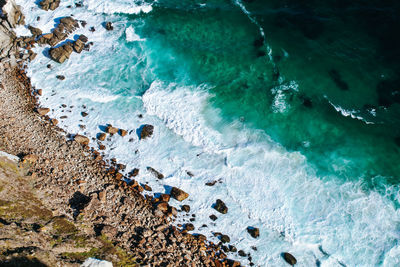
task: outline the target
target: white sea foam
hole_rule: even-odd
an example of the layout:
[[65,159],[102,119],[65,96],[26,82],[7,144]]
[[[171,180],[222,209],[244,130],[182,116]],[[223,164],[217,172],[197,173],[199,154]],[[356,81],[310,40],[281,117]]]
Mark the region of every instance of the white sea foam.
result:
[[89,10],[95,11],[97,13],[105,13],[110,14],[119,13],[132,14],[147,13],[151,12],[152,8],[150,4],[143,3],[143,1],[126,0],[108,1],[88,0],[84,2],[87,4]]
[[[191,195],[183,204],[189,204],[196,215],[196,231],[216,241],[211,232],[222,232],[231,236],[231,243],[239,249],[252,253],[253,261],[259,266],[283,266],[280,252],[289,251],[297,257],[300,266],[314,266],[317,260],[324,266],[373,266],[377,265],[398,266],[400,251],[398,243],[400,216],[389,197],[373,192],[364,192],[360,184],[351,182],[341,183],[331,177],[318,177],[301,154],[288,152],[270,140],[263,132],[248,128],[242,122],[236,121],[228,124],[222,120],[219,111],[209,106],[208,101],[210,97],[207,85],[189,86],[153,79],[144,95],[140,97],[139,85],[146,84],[152,70],[146,63],[146,52],[141,45],[145,42],[132,42],[127,50],[117,45],[124,35],[127,23],[121,18],[97,16],[91,8],[73,9],[75,17],[87,20],[88,25],[96,25],[96,32],[92,33],[86,28],[77,31],[86,35],[95,43],[90,52],[73,53],[70,59],[62,65],[51,62],[42,52],[46,49],[37,47],[38,57],[29,64],[28,74],[36,88],[43,88],[43,96],[39,99],[41,104],[52,109],[50,116],[59,119],[61,127],[72,133],[86,134],[91,138],[101,131],[101,127],[108,123],[129,130],[129,134],[124,138],[115,136],[105,141],[107,158],[117,157],[118,161],[127,165],[127,169],[140,168],[138,182],[149,183],[154,192],[165,192],[165,186],[178,186]],[[32,13],[26,13],[28,23],[38,23],[44,28],[50,29],[55,25],[51,12],[45,13],[26,1],[25,6]],[[155,125],[154,137],[140,141],[135,131],[144,123]],[[226,215],[219,214],[211,207],[217,198],[224,200],[230,210]],[[166,179],[158,180],[145,169],[148,165],[164,173]],[[252,239],[246,231],[247,226],[260,227],[260,238]],[[115,30],[109,33],[101,26],[105,19],[115,21]],[[62,6],[53,15],[59,17],[68,15],[73,11]],[[188,222],[188,216],[180,215],[176,222]],[[209,221],[210,214],[216,214],[219,219],[215,222]],[[203,184],[214,180],[218,181],[216,185],[208,187]],[[67,78],[63,82],[55,79],[59,73]],[[390,187],[388,191],[392,196],[396,188]],[[177,207],[182,204],[172,200],[171,204]],[[38,13],[43,17],[39,22],[35,19]],[[89,116],[82,118],[81,111],[87,112]],[[91,140],[91,145],[97,147],[97,141]],[[258,251],[251,251],[250,246],[256,246]],[[53,65],[52,69],[45,68],[48,63]],[[244,260],[233,254],[228,256]],[[143,118],[136,115],[143,114]]]
[[[330,101],[328,102],[334,107],[336,111],[342,114],[343,116],[348,117],[350,116],[351,118],[363,121],[364,122],[367,124],[374,124],[374,122],[369,121],[362,117],[363,116],[358,115],[356,115],[360,113],[360,111],[354,110],[347,110],[339,106],[334,104]],[[376,112],[375,109],[373,109],[371,115],[376,116]]]
[[140,41],[145,41],[145,39],[143,39],[137,34],[135,32],[134,28],[132,26],[128,27],[125,31],[126,36],[126,40],[129,42]]

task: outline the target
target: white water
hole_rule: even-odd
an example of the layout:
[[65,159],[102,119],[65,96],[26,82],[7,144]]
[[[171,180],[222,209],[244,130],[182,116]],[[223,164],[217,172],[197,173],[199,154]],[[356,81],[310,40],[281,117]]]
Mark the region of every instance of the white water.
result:
[[[317,177],[302,155],[288,152],[272,142],[260,131],[249,129],[241,122],[226,123],[221,118],[218,111],[208,105],[207,85],[189,87],[160,80],[153,76],[151,63],[147,63],[146,41],[130,43],[129,49],[121,47],[121,40],[125,40],[127,29],[136,27],[125,19],[111,13],[122,11],[119,7],[113,11],[112,7],[128,3],[123,1],[96,1],[94,7],[89,0],[83,8],[67,9],[67,1],[55,13],[42,11],[29,1],[17,0],[23,5],[28,23],[48,31],[54,27],[54,18],[74,14],[75,18],[87,20],[88,25],[73,34],[85,33],[94,44],[90,52],[74,53],[69,60],[62,65],[53,62],[42,54],[44,48],[37,48],[38,56],[29,66],[28,74],[37,88],[43,88],[44,94],[40,99],[41,104],[52,109],[50,116],[59,119],[60,125],[70,133],[79,133],[94,137],[101,131],[99,127],[108,123],[129,130],[128,137],[115,136],[105,142],[108,158],[116,157],[120,163],[126,164],[128,171],[137,167],[141,169],[137,180],[142,183],[148,182],[155,192],[165,192],[165,186],[178,186],[190,194],[189,199],[181,203],[172,200],[171,205],[189,204],[196,215],[195,232],[204,234],[216,242],[211,232],[221,232],[231,237],[231,244],[252,254],[253,262],[261,266],[281,266],[285,264],[280,256],[282,251],[289,251],[298,258],[299,266],[315,266],[317,260],[324,266],[373,266],[378,265],[395,266],[400,264],[399,229],[400,215],[389,199],[375,192],[364,192],[358,183],[338,183],[328,177]],[[135,130],[145,123],[155,125],[154,136],[146,140],[138,140]],[[225,216],[217,213],[211,206],[219,197],[228,205],[229,211]],[[162,172],[166,178],[160,181],[145,170],[148,165]],[[252,239],[246,231],[247,226],[259,227],[261,236],[257,239]],[[108,33],[101,24],[106,20],[113,22],[115,30]],[[220,181],[214,187],[206,187],[204,183],[215,180]],[[189,217],[181,214],[176,222],[187,222]],[[218,215],[218,221],[212,222],[208,217],[212,214]],[[63,81],[57,80],[54,76],[62,74],[67,78]],[[87,31],[92,25],[97,29],[94,33]],[[84,118],[80,114],[83,110],[90,114]],[[232,253],[230,257],[247,261]],[[97,14],[105,10],[111,15]],[[36,15],[41,15],[41,21],[36,21]],[[90,143],[97,148],[97,140]],[[252,251],[251,246],[256,246],[258,251]],[[60,104],[66,104],[68,108],[61,108]],[[193,173],[194,177],[188,176],[187,171]],[[50,62],[52,69],[45,68]],[[142,88],[147,89],[141,97]],[[86,125],[84,130],[78,125]],[[61,119],[65,114],[69,118]]]

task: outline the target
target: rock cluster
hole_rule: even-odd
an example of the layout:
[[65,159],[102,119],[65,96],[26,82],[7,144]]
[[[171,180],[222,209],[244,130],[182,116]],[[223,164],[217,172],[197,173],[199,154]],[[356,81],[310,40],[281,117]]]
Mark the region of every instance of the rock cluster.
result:
[[60,0],[44,0],[39,3],[39,4],[42,9],[47,11],[50,10],[54,10],[58,8],[60,4]]
[[64,41],[68,36],[70,34],[78,28],[79,28],[79,24],[76,20],[71,17],[65,17],[60,20],[60,22],[54,30],[50,33],[41,36],[38,41],[39,44],[47,44],[53,47],[55,46],[62,41]]

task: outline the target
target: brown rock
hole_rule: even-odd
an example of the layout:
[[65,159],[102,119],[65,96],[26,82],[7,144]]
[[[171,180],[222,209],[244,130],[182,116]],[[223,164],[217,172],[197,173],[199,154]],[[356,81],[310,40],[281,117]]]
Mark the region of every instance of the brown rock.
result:
[[143,186],[144,190],[148,191],[152,191],[152,188],[148,185],[146,184]]
[[90,140],[85,136],[79,135],[75,135],[74,140],[79,143],[83,145],[88,145]]
[[123,137],[127,135],[128,133],[126,130],[122,129],[120,129],[119,132],[119,134]]
[[41,95],[42,97],[43,91],[42,89],[38,89],[37,92],[37,93],[40,97]]
[[214,186],[217,182],[218,181],[211,181],[213,182],[208,182],[204,185],[210,186]]
[[129,173],[130,178],[131,177],[136,177],[139,173],[139,169],[135,168]]
[[57,75],[56,78],[60,80],[65,80],[65,76],[61,75]]
[[111,22],[107,22],[105,26],[106,30],[109,31],[113,30],[113,26]]
[[181,210],[187,213],[191,212],[190,211],[190,206],[188,205],[183,205],[181,208]]
[[213,214],[209,216],[210,219],[214,221],[218,219],[219,218],[215,215]]
[[282,255],[284,259],[287,263],[291,265],[295,265],[297,262],[296,258],[291,254],[287,252],[284,252]]
[[169,210],[168,209],[169,206],[167,202],[160,202],[159,204],[158,202],[157,209],[163,212],[164,213],[165,213]]
[[189,194],[180,189],[176,187],[172,187],[170,195],[175,199],[179,201],[183,201],[184,199],[188,198]]
[[50,112],[50,109],[48,108],[38,108],[37,111],[38,114],[42,116],[43,116]]
[[152,136],[154,128],[154,126],[147,124],[142,126],[141,125],[140,132],[140,139],[145,139]]
[[217,199],[216,203],[213,208],[215,209],[219,212],[223,214],[226,214],[228,212],[228,208],[227,207],[223,201],[219,199]]
[[81,53],[83,50],[85,46],[85,43],[79,39],[77,39],[73,44],[73,48],[76,53]]
[[254,238],[260,237],[259,236],[259,229],[254,227],[249,226],[248,228],[247,226],[247,230],[250,235]]
[[23,162],[26,163],[36,163],[39,158],[38,156],[33,154],[28,154],[30,155],[25,155],[23,158]]
[[159,179],[163,179],[164,177],[164,175],[153,168],[151,167],[147,167],[148,172],[149,171]]
[[42,9],[48,11],[50,8],[50,10],[54,10],[58,8],[60,3],[60,0],[44,0],[39,3],[39,4]]
[[185,229],[188,231],[193,231],[195,228],[193,224],[189,223],[185,225]]
[[38,28],[36,28],[32,26],[28,26],[28,28],[34,37],[42,35],[42,31]]
[[98,140],[103,141],[105,140],[107,135],[104,133],[99,133],[97,137]]
[[81,116],[84,117],[88,116],[88,113],[85,112],[81,112]]
[[166,194],[161,194],[160,196],[160,200],[165,202],[169,202],[170,198],[170,195]]
[[106,191],[103,191],[99,192],[98,196],[100,201],[103,202],[107,201],[106,200]]
[[116,134],[118,132],[118,128],[111,126],[113,125],[108,125],[105,131],[110,134]]
[[106,148],[106,146],[104,145],[99,145],[99,150],[105,150]]
[[59,123],[57,119],[53,118],[52,120],[51,118],[51,122],[53,125],[57,125]]
[[66,61],[70,56],[73,51],[72,44],[71,46],[70,42],[59,47],[50,49],[50,57],[55,61],[59,63],[62,63]]

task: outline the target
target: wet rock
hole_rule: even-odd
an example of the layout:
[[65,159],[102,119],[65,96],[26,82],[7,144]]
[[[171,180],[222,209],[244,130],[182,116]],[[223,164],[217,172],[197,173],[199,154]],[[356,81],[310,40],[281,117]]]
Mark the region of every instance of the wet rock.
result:
[[50,112],[50,109],[48,108],[39,108],[36,110],[39,115],[43,116]]
[[84,43],[88,42],[88,37],[86,37],[86,36],[82,34],[77,38]]
[[186,199],[187,197],[188,199],[189,194],[180,189],[176,187],[172,187],[170,195],[175,199],[179,201],[182,201]]
[[218,181],[211,181],[213,182],[208,182],[204,185],[210,186],[214,186],[217,182]]
[[40,97],[41,95],[42,97],[43,91],[42,89],[38,89],[37,92],[37,93]]
[[189,223],[185,225],[185,229],[188,231],[193,231],[195,228],[193,224]]
[[40,2],[39,5],[42,9],[46,11],[50,10],[54,10],[58,8],[60,4],[60,0],[44,0]]
[[181,210],[187,213],[191,212],[190,211],[190,206],[188,205],[183,205],[181,208]]
[[249,226],[248,228],[247,226],[247,230],[250,235],[254,238],[260,237],[259,236],[259,229],[254,227]]
[[108,31],[112,31],[114,29],[112,23],[111,22],[107,22],[105,25],[106,30]]
[[148,124],[141,126],[139,129],[140,134],[139,135],[140,139],[145,139],[152,136],[153,135],[154,127],[154,126]]
[[118,128],[111,126],[113,125],[108,125],[105,131],[110,134],[114,134],[118,133]]
[[282,256],[287,263],[291,265],[295,265],[297,262],[296,258],[291,254],[287,252],[283,252],[285,253],[282,253]]
[[53,125],[57,125],[59,123],[57,119],[54,118],[50,120]]
[[244,257],[248,256],[247,255],[243,250],[239,250],[238,252],[239,256]]
[[228,208],[227,207],[223,201],[219,199],[218,198],[213,208],[219,212],[223,214],[226,214],[228,212]]
[[119,132],[120,136],[124,137],[125,136],[129,133],[125,130],[124,129],[120,129]]
[[163,179],[164,177],[164,175],[153,168],[151,167],[147,167],[147,170],[157,177],[159,179]]
[[88,116],[88,113],[85,112],[81,112],[81,116],[84,117]]
[[170,198],[170,195],[166,194],[161,194],[160,196],[160,200],[165,202],[169,202]]
[[56,78],[60,80],[65,80],[65,76],[61,75],[57,75]]
[[98,140],[103,141],[105,140],[107,135],[104,133],[99,133],[97,137]]
[[66,61],[70,56],[73,51],[72,44],[71,46],[70,42],[59,47],[50,49],[50,55],[51,59],[59,63],[62,63]]
[[139,169],[135,168],[129,173],[130,178],[131,177],[134,177],[138,175],[139,173]]
[[213,214],[209,216],[210,219],[214,221],[215,221],[219,218],[215,215]]
[[148,185],[146,184],[143,186],[144,190],[148,191],[152,191],[152,188]]
[[162,211],[164,213],[166,213],[167,212],[169,207],[168,203],[165,202],[161,202],[157,204],[157,210]]
[[76,53],[81,53],[83,50],[85,46],[85,43],[79,39],[77,39],[73,44],[73,48]]
[[42,35],[42,30],[38,28],[32,26],[28,26],[28,28],[34,37],[36,37]]
[[227,235],[221,235],[220,238],[221,242],[224,243],[229,243],[230,241],[230,237]]
[[89,31],[91,32],[95,32],[95,27],[91,26],[93,27],[90,27]]

